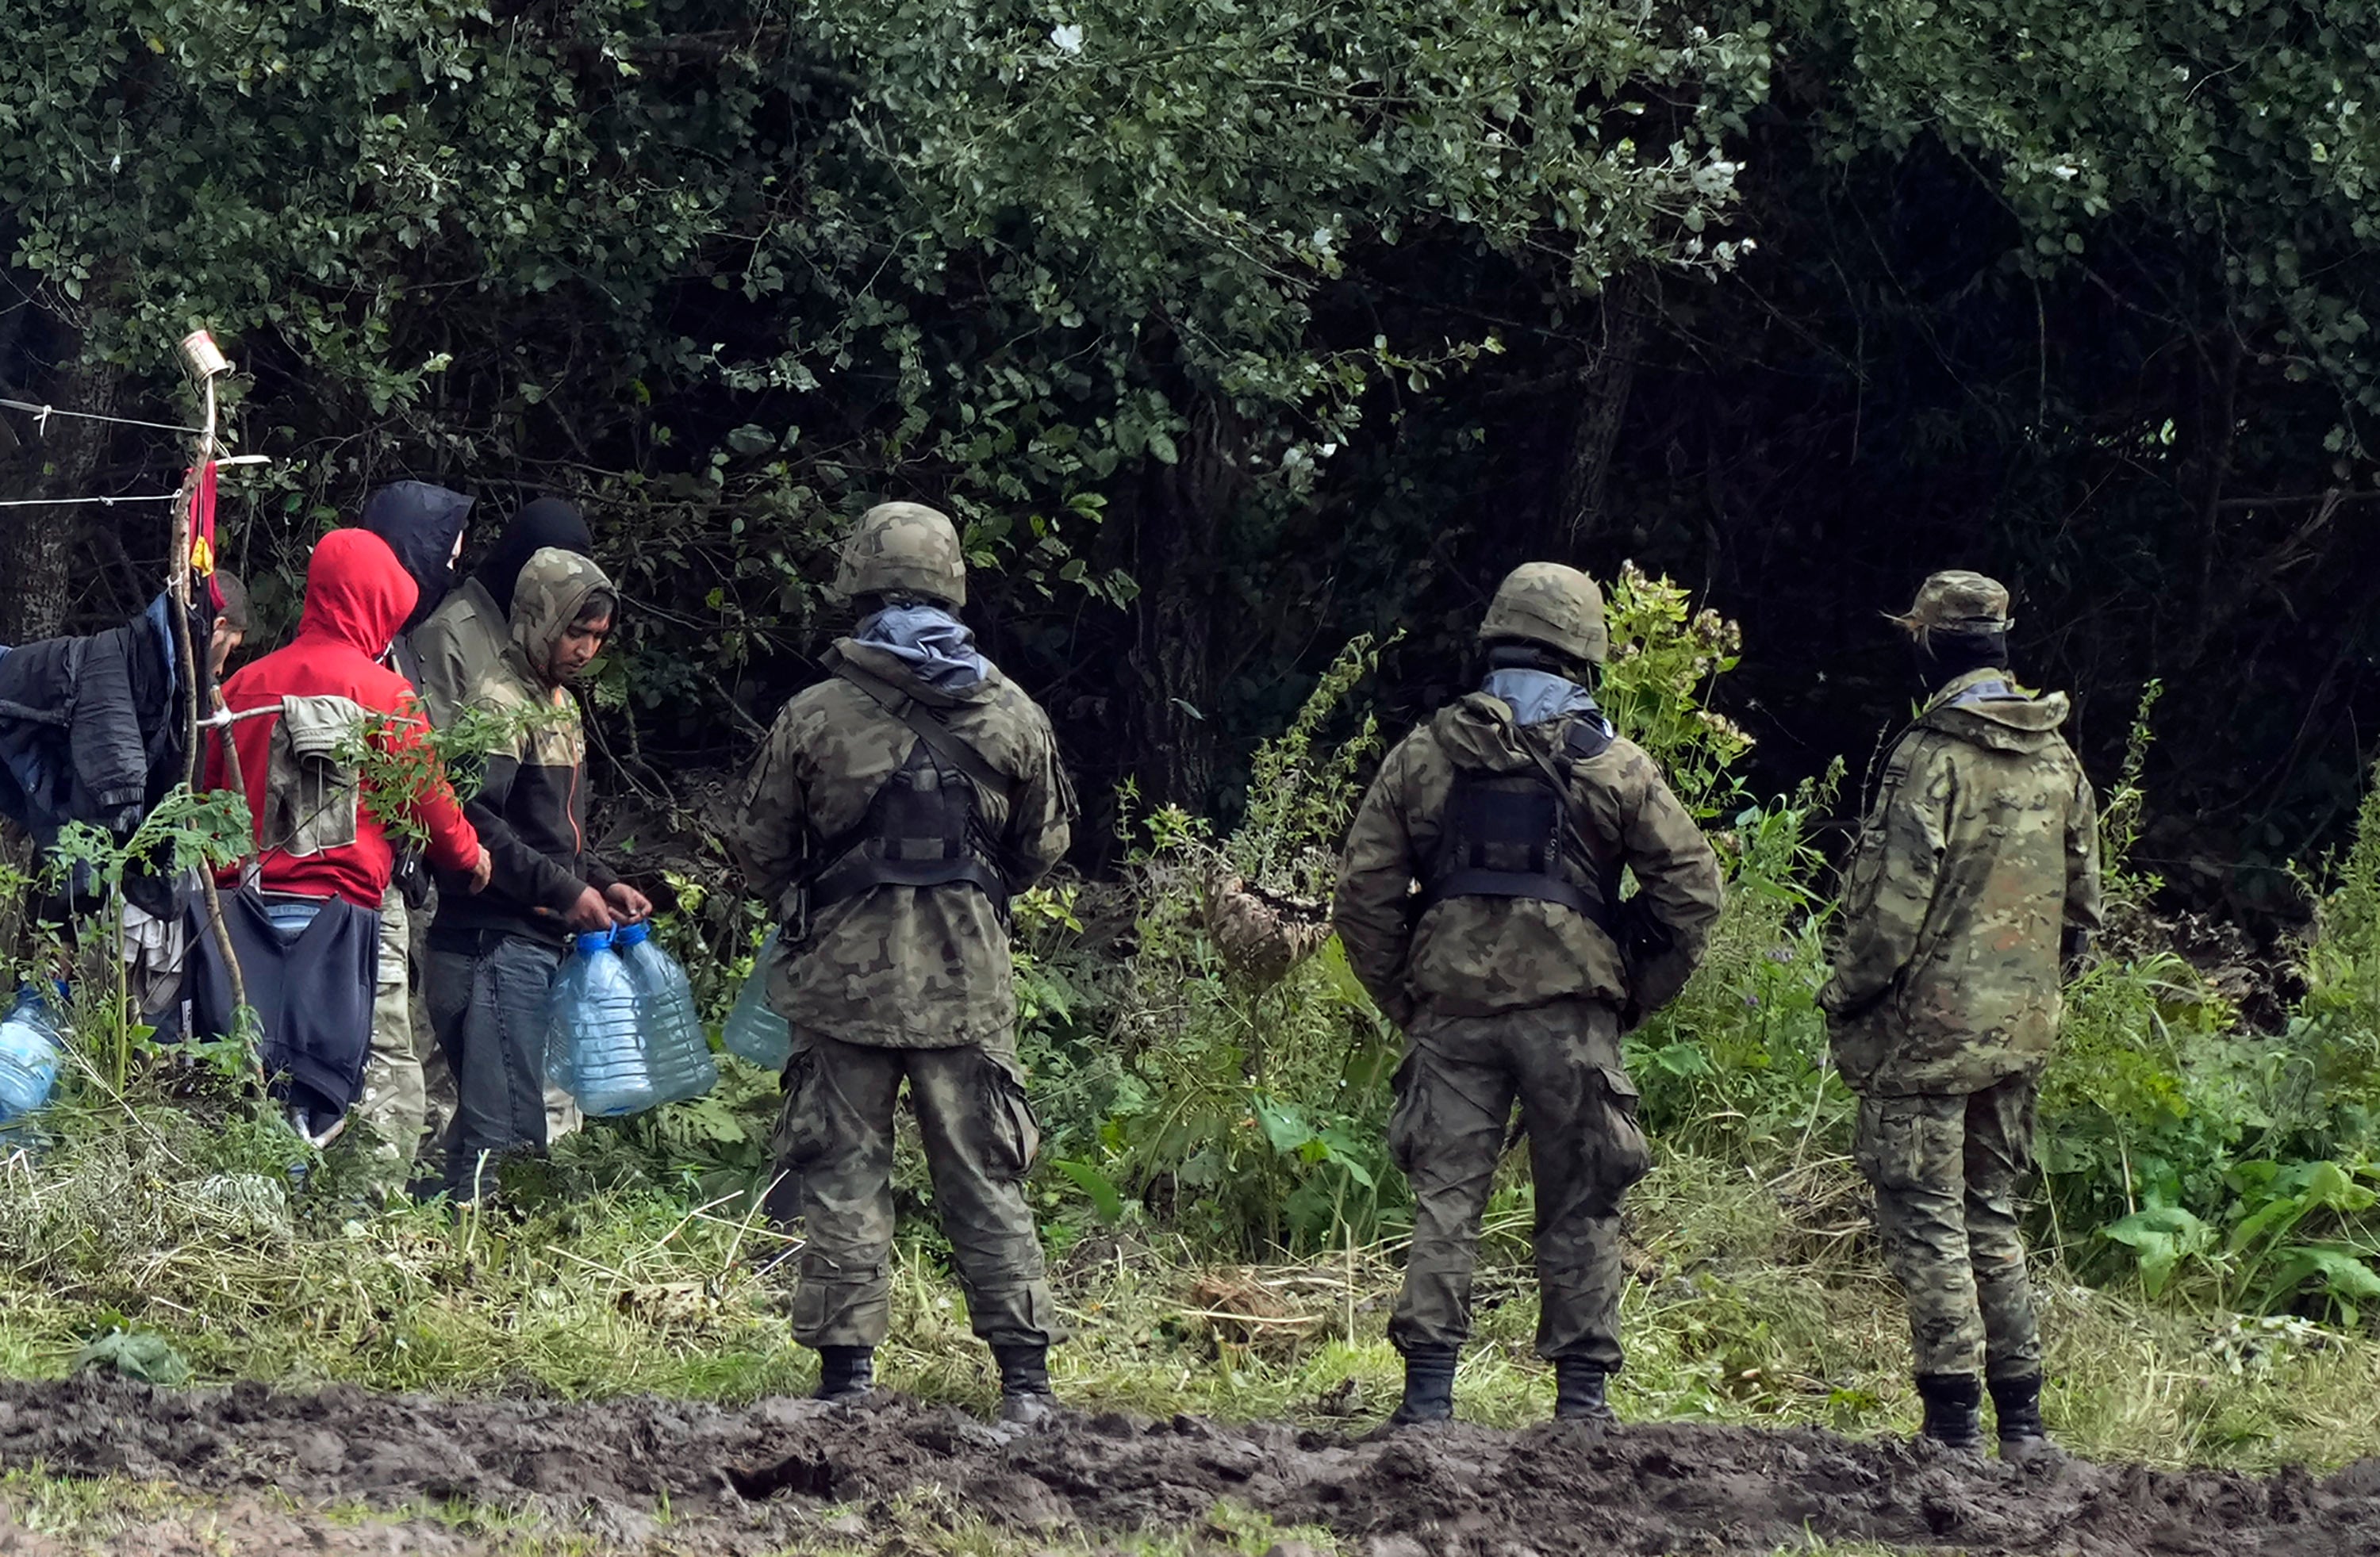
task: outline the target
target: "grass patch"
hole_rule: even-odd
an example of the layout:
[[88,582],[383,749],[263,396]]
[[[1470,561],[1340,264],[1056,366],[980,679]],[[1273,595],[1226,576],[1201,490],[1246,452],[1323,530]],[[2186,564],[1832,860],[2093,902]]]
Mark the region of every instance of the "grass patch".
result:
[[[816,1362],[787,1338],[785,1241],[732,1206],[704,1209],[661,1189],[591,1189],[561,1173],[536,1209],[456,1220],[436,1206],[348,1217],[315,1216],[222,1179],[257,1177],[255,1162],[225,1165],[223,1131],[175,1132],[165,1110],[46,1164],[18,1155],[0,1181],[0,1366],[15,1376],[59,1377],[91,1339],[115,1328],[155,1332],[188,1358],[197,1377],[465,1393],[528,1387],[570,1399],[649,1392],[732,1402],[808,1388]],[[1670,1152],[1632,1200],[1623,1331],[1631,1363],[1614,1389],[1623,1418],[1761,1424],[1815,1423],[1855,1434],[1910,1430],[1915,1417],[1901,1305],[1868,1249],[1858,1181],[1847,1163],[1817,1154],[1764,1178],[1717,1157]],[[1075,1336],[1052,1359],[1061,1392],[1086,1406],[1362,1430],[1394,1405],[1402,1367],[1383,1335],[1398,1277],[1393,1243],[1285,1264],[1216,1267],[1183,1239],[1147,1229],[1087,1235],[1057,1262],[1061,1298]],[[2328,1466],[2380,1452],[2380,1344],[2309,1323],[2156,1305],[2077,1281],[2054,1265],[2040,1273],[2052,1378],[2045,1405],[2056,1430],[2083,1454],[2168,1466]],[[1531,1351],[1537,1308],[1525,1256],[1526,1194],[1508,1189],[1492,1212],[1477,1290],[1479,1329],[1457,1382],[1458,1408],[1471,1420],[1517,1426],[1549,1413],[1551,1372]],[[989,1410],[997,1386],[957,1289],[927,1243],[906,1242],[897,1263],[894,1336],[880,1360],[894,1389]]]

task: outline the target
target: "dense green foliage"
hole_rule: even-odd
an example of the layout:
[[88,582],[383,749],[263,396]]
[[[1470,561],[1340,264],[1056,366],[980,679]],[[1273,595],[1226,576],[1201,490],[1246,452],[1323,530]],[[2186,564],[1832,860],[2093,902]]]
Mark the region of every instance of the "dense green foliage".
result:
[[[591,501],[604,555],[635,600],[602,685],[608,750],[637,773],[734,759],[820,642],[819,550],[847,513],[880,494],[932,498],[968,523],[985,637],[1051,705],[1096,795],[1134,776],[1152,799],[1235,812],[1254,741],[1284,724],[1346,637],[1405,634],[1384,661],[1390,724],[1442,694],[1488,579],[1524,556],[1564,555],[1610,577],[1627,557],[1693,580],[1761,646],[1727,712],[1765,739],[1753,769],[1778,790],[1864,747],[1904,688],[1869,613],[1942,562],[1984,563],[2017,580],[2024,668],[2078,693],[2088,755],[2110,758],[2141,682],[2173,686],[2143,849],[2192,900],[2289,911],[2288,863],[2343,837],[2360,791],[2374,581],[2355,525],[2373,488],[2369,77],[2380,20],[2365,5],[1915,0],[1578,3],[1040,6],[609,0],[568,6],[28,1],[0,66],[0,255],[25,306],[0,312],[0,392],[172,420],[174,338],[206,322],[238,359],[234,441],[280,462],[235,483],[229,549],[284,621],[303,545],[377,480],[415,474],[512,501],[549,488]],[[151,591],[164,535],[23,509],[0,517],[0,639],[111,617]],[[0,462],[12,490],[152,490],[180,461],[153,432],[54,422]]]

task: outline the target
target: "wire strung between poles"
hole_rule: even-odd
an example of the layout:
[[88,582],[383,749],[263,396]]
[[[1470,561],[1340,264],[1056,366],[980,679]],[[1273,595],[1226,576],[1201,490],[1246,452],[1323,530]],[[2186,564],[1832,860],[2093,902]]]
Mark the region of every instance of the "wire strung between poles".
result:
[[182,494],[176,492],[160,494],[137,494],[115,497],[106,496],[9,500],[0,501],[0,508],[94,504],[111,506],[121,503],[168,502],[178,501]]
[[0,396],[0,406],[31,415],[43,424],[54,416],[116,425],[177,432],[188,435],[203,435],[205,428],[80,411],[26,402]]

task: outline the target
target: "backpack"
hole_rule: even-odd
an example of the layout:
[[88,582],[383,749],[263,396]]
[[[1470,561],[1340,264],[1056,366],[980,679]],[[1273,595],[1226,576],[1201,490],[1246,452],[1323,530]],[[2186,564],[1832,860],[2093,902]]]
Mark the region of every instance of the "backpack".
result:
[[[1459,896],[1527,899],[1556,903],[1583,915],[1618,942],[1620,935],[1620,863],[1615,850],[1581,816],[1578,830],[1589,858],[1582,865],[1570,843],[1573,815],[1567,775],[1555,760],[1524,737],[1523,743],[1534,761],[1532,768],[1505,772],[1458,768],[1441,820],[1439,849],[1424,885],[1423,909]],[[1574,720],[1562,742],[1562,755],[1570,762],[1587,760],[1608,749],[1613,737],[1600,722]]]
[[1011,781],[933,714],[890,684],[846,664],[835,671],[874,699],[917,735],[906,760],[877,789],[859,822],[822,845],[814,858],[821,862],[807,881],[807,910],[813,911],[887,884],[920,887],[968,884],[982,891],[1004,917],[1010,895],[995,839],[982,813],[978,785],[1005,796]]

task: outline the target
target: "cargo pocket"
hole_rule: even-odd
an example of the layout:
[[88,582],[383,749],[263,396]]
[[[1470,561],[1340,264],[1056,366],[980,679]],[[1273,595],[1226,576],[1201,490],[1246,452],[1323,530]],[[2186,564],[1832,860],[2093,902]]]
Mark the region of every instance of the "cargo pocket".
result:
[[1603,1116],[1590,1134],[1595,1160],[1592,1166],[1595,1186],[1616,1206],[1621,1194],[1645,1177],[1652,1166],[1649,1147],[1638,1118],[1639,1094],[1632,1080],[1618,1067],[1597,1067],[1590,1084],[1597,1092],[1596,1105]]
[[1037,1159],[1041,1133],[1026,1093],[1023,1074],[1014,1060],[987,1053],[982,1056],[985,1074],[979,1094],[987,1113],[988,1169],[995,1177],[1010,1180],[1022,1180]]
[[818,1162],[826,1153],[830,1141],[830,1129],[819,1057],[815,1047],[795,1047],[782,1074],[783,1102],[771,1145],[781,1166],[801,1169]]
[[1428,1103],[1421,1080],[1418,1048],[1409,1045],[1391,1080],[1394,1103],[1388,1125],[1386,1143],[1392,1162],[1410,1178],[1416,1143],[1427,1137]]
[[1870,1185],[1881,1189],[1908,1189],[1924,1182],[1920,1131],[1913,1117],[1904,1110],[1887,1109],[1884,1099],[1864,1096],[1860,1101],[1853,1142],[1854,1162]]

